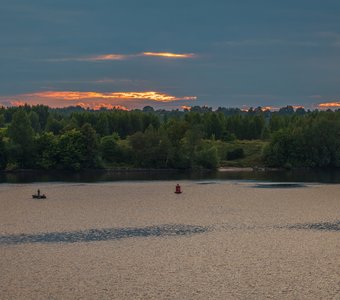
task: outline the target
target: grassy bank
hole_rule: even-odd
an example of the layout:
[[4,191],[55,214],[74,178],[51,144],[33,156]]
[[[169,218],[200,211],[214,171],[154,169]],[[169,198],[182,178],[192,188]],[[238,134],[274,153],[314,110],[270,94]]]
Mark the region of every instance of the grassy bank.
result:
[[[237,140],[232,142],[224,143],[219,143],[218,148],[219,154],[221,158],[220,165],[222,167],[248,167],[263,166],[264,164],[262,160],[262,151],[263,147],[268,143],[260,140]],[[230,160],[230,153],[237,153],[237,149],[238,149],[242,149],[243,154]],[[239,150],[239,154],[241,151]]]

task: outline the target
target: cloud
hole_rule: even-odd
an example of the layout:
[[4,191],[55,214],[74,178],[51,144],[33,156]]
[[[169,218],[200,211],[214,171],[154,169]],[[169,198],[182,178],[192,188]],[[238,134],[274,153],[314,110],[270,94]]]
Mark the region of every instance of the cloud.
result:
[[195,57],[195,54],[191,53],[179,53],[161,52],[143,52],[143,54],[141,55],[148,56],[162,57],[169,58],[191,58]]
[[[283,107],[288,105],[278,106],[272,106],[266,105],[268,106],[258,106],[260,107],[262,111],[268,111],[266,110],[273,111],[278,111]],[[250,107],[247,105],[242,105],[241,110],[244,111],[249,111],[250,109]],[[306,108],[302,105],[291,105],[293,108],[295,110],[299,108]],[[251,108],[253,109],[255,108],[253,107]]]
[[193,53],[182,53],[160,52],[141,52],[143,53],[131,54],[119,54],[113,53],[105,54],[90,56],[72,57],[62,58],[55,58],[47,59],[47,61],[54,62],[76,61],[85,62],[92,62],[115,61],[119,61],[141,57],[157,57],[164,58],[181,59],[192,58],[197,55]]
[[119,60],[123,60],[128,58],[129,56],[130,55],[116,54],[103,54],[105,55],[101,55],[85,58],[83,59],[86,61],[104,61]]
[[329,41],[331,46],[338,47],[340,47],[340,33],[331,31],[326,31],[324,32],[318,32],[317,35],[319,37],[325,39]]
[[40,104],[44,104],[53,107],[60,107],[73,106],[77,105],[83,107],[87,107],[97,109],[104,107],[111,109],[113,108],[128,109],[141,108],[147,105],[155,106],[156,108],[171,107],[179,108],[197,99],[195,96],[186,96],[180,97],[156,91],[130,92],[111,92],[81,91],[44,91],[32,93],[16,95],[12,97],[0,97],[0,103],[10,103],[10,105],[15,106],[23,105],[25,103],[33,105]]
[[186,110],[190,111],[192,107],[191,106],[183,105],[180,107],[184,110]]
[[[261,109],[261,111],[265,111],[269,110],[270,111],[277,111],[281,108],[280,107],[272,106],[259,106]],[[250,108],[248,105],[242,105],[241,108],[242,111],[247,112],[251,109]],[[251,108],[254,109],[254,107]]]
[[87,62],[91,62],[110,61],[118,61],[125,60],[131,57],[131,55],[117,54],[101,54],[103,55],[89,56],[73,57],[59,58],[55,58],[47,59],[47,61],[52,62],[63,62],[72,61]]
[[317,104],[317,107],[321,109],[336,108],[340,108],[340,101],[337,101],[333,102],[326,102]]
[[231,40],[214,43],[217,46],[235,47],[250,46],[309,46],[311,47],[318,46],[318,43],[310,41],[297,40],[279,39],[262,39],[258,38],[260,39],[251,39],[235,40]]
[[86,108],[90,108],[94,110],[99,110],[103,108],[109,109],[113,109],[120,110],[129,111],[129,110],[126,106],[120,105],[113,105],[109,103],[99,103],[93,102],[87,103],[81,102],[77,102],[76,105],[86,109]]
[[32,97],[47,98],[53,98],[65,100],[71,100],[94,99],[92,98],[101,99],[122,99],[126,100],[131,99],[143,99],[160,102],[165,102],[183,100],[194,100],[197,98],[193,96],[183,97],[177,97],[167,94],[154,91],[138,92],[96,92],[88,91],[90,92],[70,91],[46,91],[29,94],[24,94],[24,96]]

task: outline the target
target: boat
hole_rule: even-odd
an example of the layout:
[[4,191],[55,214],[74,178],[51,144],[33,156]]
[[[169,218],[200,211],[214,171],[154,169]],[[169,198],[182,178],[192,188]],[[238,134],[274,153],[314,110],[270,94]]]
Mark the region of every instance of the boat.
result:
[[39,195],[35,195],[37,194],[31,196],[33,197],[31,198],[36,199],[46,199],[47,198],[45,194]]
[[32,198],[35,199],[46,199],[46,195],[45,194],[41,194],[40,191],[40,189],[38,189],[37,192],[37,194],[32,195]]

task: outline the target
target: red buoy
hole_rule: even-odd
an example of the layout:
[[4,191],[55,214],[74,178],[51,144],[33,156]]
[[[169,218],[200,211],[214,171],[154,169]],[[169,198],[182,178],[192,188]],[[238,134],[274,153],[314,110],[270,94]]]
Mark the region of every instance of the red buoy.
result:
[[176,185],[176,189],[175,193],[178,194],[182,193],[181,188],[179,184]]

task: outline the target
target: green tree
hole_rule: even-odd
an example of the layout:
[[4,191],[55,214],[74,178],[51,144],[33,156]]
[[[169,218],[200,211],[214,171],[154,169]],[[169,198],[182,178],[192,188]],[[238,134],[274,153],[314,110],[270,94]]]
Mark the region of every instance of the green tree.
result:
[[57,164],[58,156],[58,138],[50,132],[45,132],[35,138],[35,142],[36,146],[35,147],[35,167],[47,170],[55,168]]
[[4,127],[5,123],[5,118],[3,114],[0,114],[0,128]]
[[28,114],[28,115],[32,129],[37,133],[41,132],[41,126],[39,120],[39,116],[36,112],[32,111]]
[[95,127],[96,131],[100,136],[104,136],[108,135],[110,131],[108,117],[106,112],[102,112],[99,114],[99,118],[97,123]]
[[195,153],[195,164],[199,166],[201,166],[208,169],[216,169],[219,163],[219,160],[217,148],[213,146],[214,147],[204,147],[200,150]]
[[142,167],[153,168],[162,168],[167,167],[169,155],[169,150],[170,144],[168,139],[165,133],[161,131],[154,128],[151,124],[148,129],[144,133],[138,132],[133,135],[129,137],[129,141],[134,153],[135,157],[135,164]]
[[66,132],[60,136],[57,147],[58,151],[58,167],[62,169],[80,170],[84,166],[85,158],[85,148],[83,134],[79,130],[73,129]]
[[85,123],[81,128],[80,132],[81,132],[83,138],[84,152],[84,158],[85,160],[83,166],[87,168],[95,167],[98,166],[98,158],[99,146],[96,132],[89,123]]
[[3,137],[0,136],[0,169],[4,169],[6,167],[7,163],[7,156],[5,143]]
[[16,150],[12,152],[12,160],[16,161],[20,167],[31,167],[33,162],[31,158],[34,152],[33,145],[34,132],[31,126],[30,121],[26,112],[21,109],[14,113],[12,121],[8,129],[8,135],[12,143],[14,144],[12,148]]
[[46,126],[46,130],[47,132],[51,132],[56,135],[60,134],[63,128],[63,124],[52,116],[49,116],[47,120]]
[[103,159],[108,162],[119,162],[118,159],[119,153],[120,155],[118,140],[119,142],[119,137],[117,133],[115,133],[109,136],[106,136],[101,139],[100,146],[101,151]]

